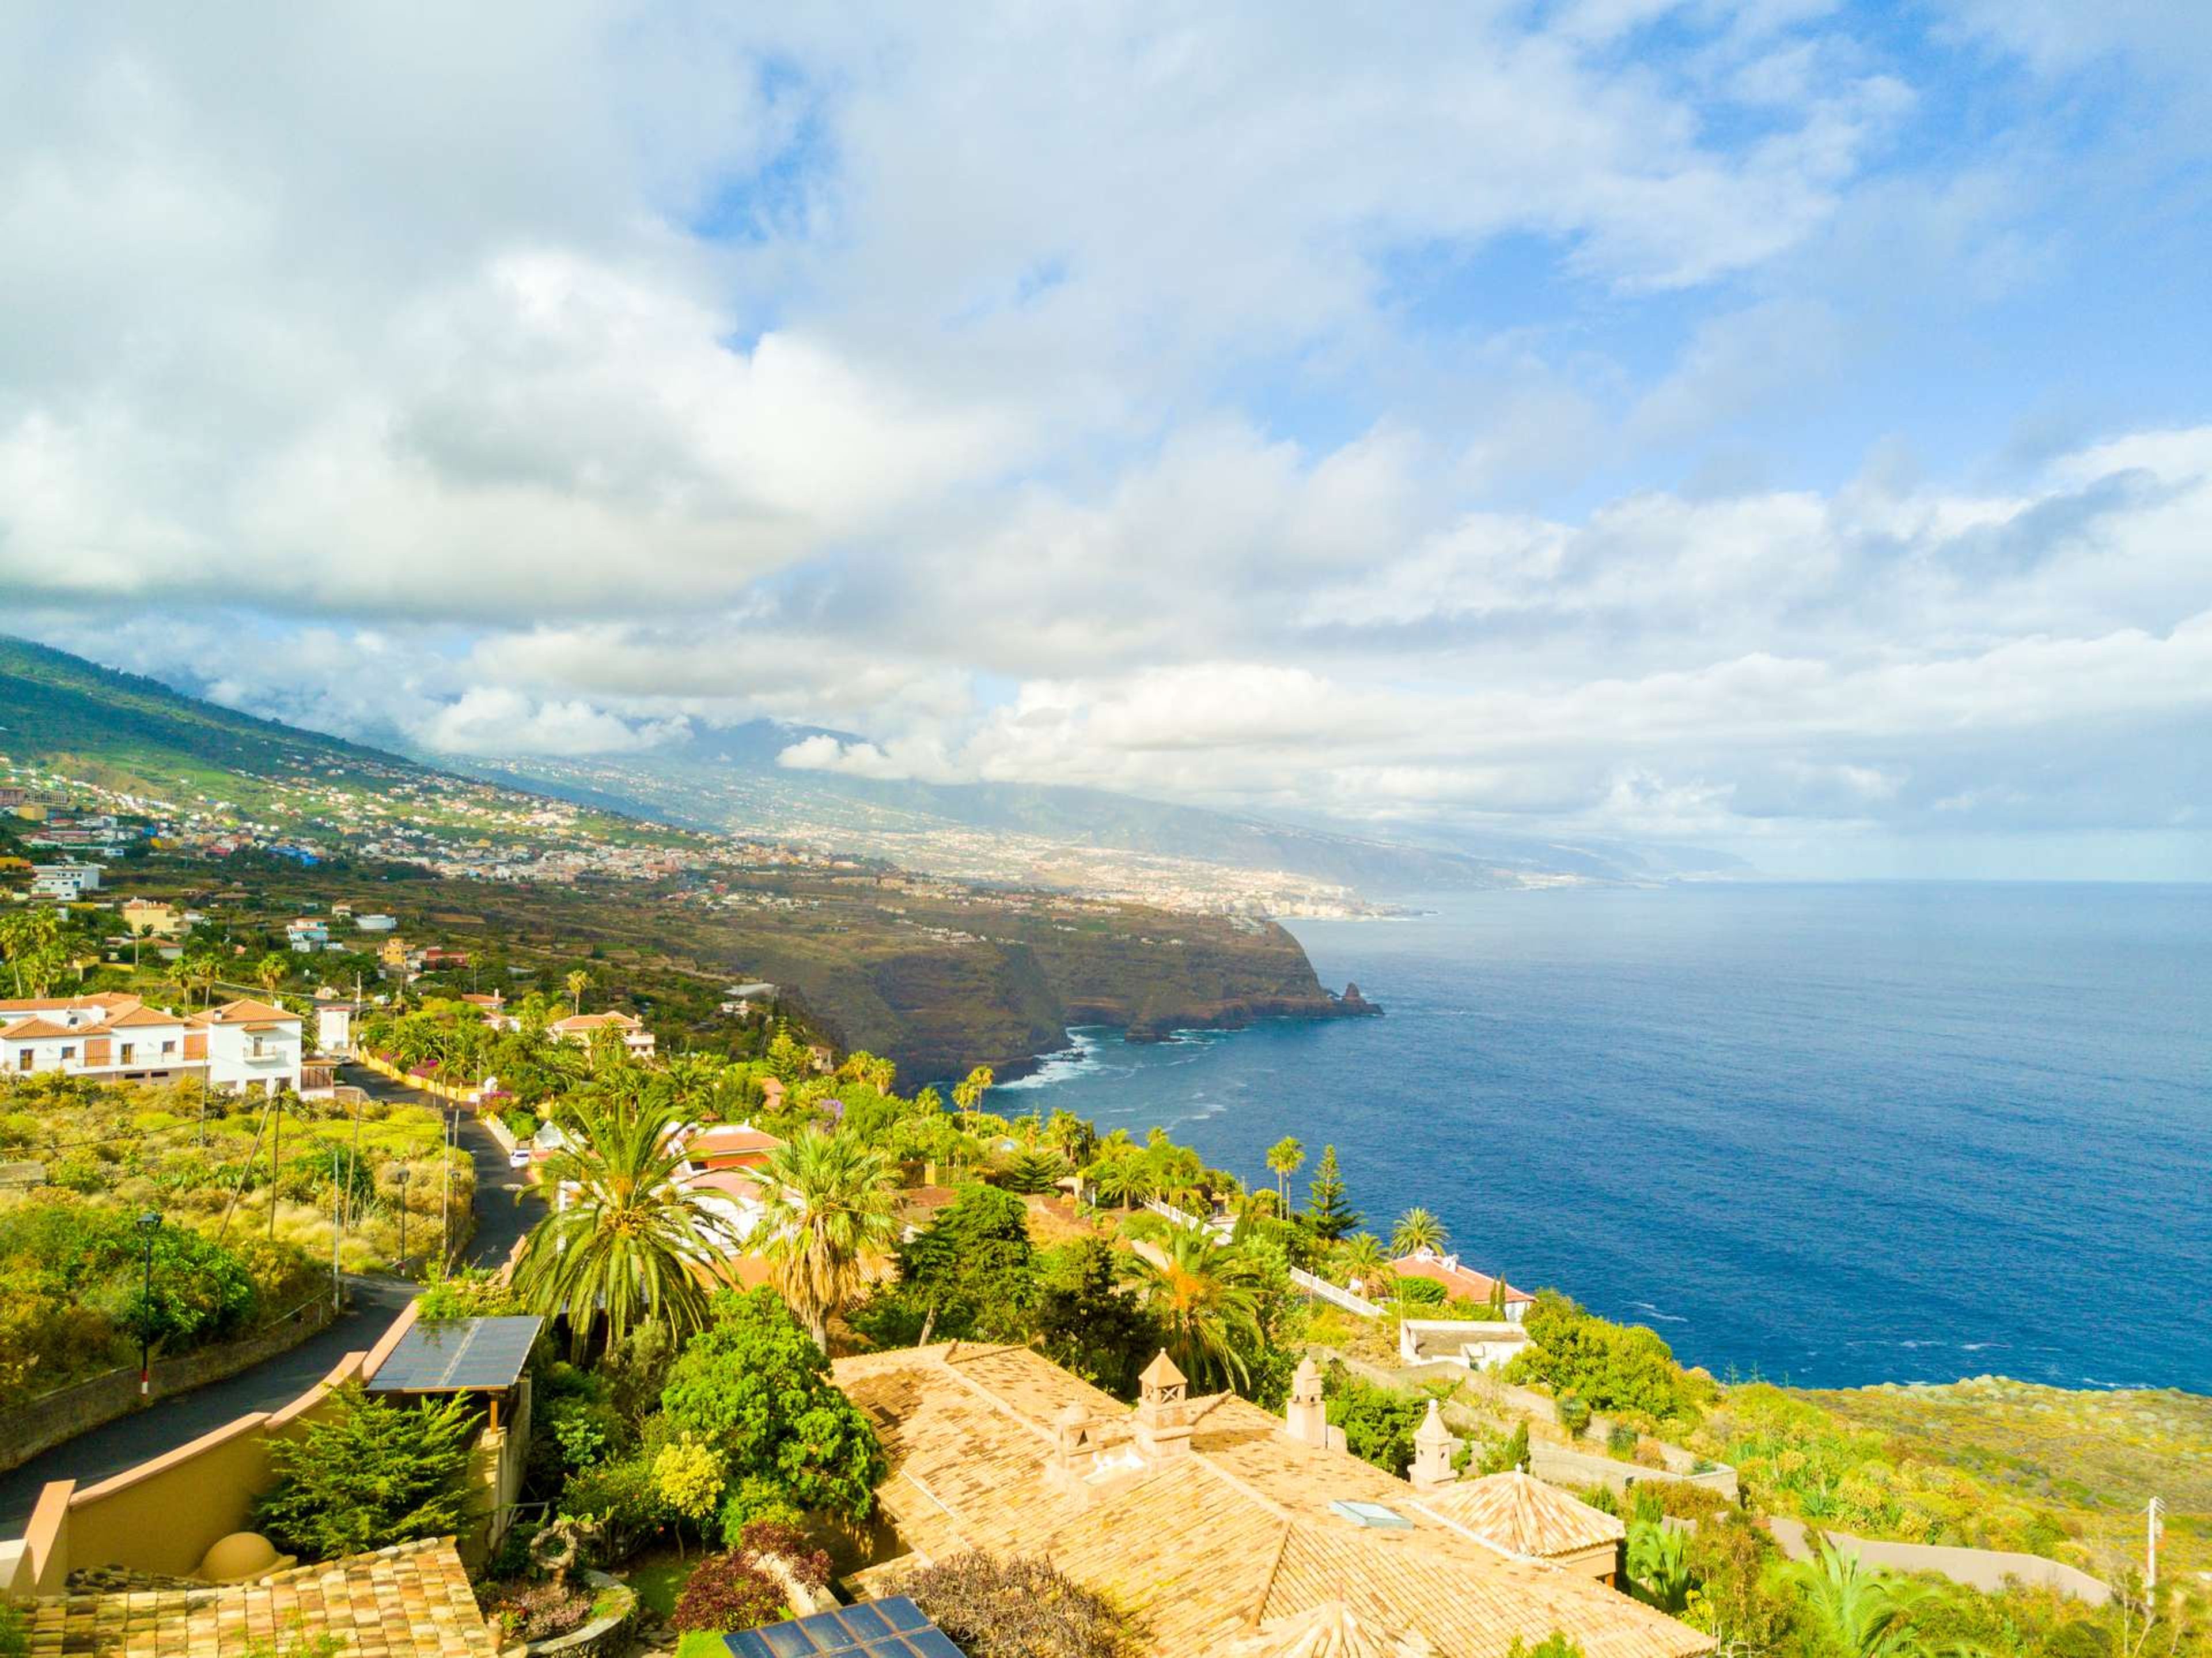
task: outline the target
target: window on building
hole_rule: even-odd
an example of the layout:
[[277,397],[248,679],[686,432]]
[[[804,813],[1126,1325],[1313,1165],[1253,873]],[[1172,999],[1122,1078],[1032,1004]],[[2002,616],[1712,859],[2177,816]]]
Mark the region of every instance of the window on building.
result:
[[120,1045],[119,1053],[119,1063],[125,1066],[130,1066],[135,1060],[135,1044],[127,1042]]
[[76,1060],[77,1050],[74,1045],[64,1045],[60,1049],[59,1057],[62,1063],[68,1063]]

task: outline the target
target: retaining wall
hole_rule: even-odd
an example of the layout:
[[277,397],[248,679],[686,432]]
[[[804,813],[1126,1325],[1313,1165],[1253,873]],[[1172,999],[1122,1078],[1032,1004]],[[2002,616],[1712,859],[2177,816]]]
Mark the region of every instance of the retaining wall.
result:
[[[1864,1564],[1904,1572],[1931,1572],[1984,1591],[2000,1590],[2008,1581],[2050,1588],[2094,1606],[2106,1605],[2112,1594],[2109,1585],[2077,1568],[2040,1556],[2026,1553],[1863,1539],[1837,1532],[1825,1533],[1831,1544],[1848,1553],[1856,1552]],[[1776,1515],[1765,1522],[1784,1552],[1793,1558],[1808,1558],[1813,1552],[1803,1521]]]
[[1723,1465],[1701,1473],[1678,1472],[1668,1468],[1654,1468],[1598,1454],[1584,1452],[1531,1436],[1529,1472],[1549,1483],[1571,1487],[1602,1485],[1618,1492],[1643,1481],[1662,1480],[1701,1486],[1721,1493],[1732,1503],[1739,1498],[1739,1484],[1735,1469]]
[[7,1442],[0,1448],[0,1471],[14,1468],[53,1446],[137,1410],[145,1404],[234,1376],[297,1345],[328,1325],[334,1313],[330,1296],[324,1293],[245,1338],[154,1362],[151,1367],[151,1394],[142,1400],[137,1368],[118,1369],[43,1395],[9,1410]]

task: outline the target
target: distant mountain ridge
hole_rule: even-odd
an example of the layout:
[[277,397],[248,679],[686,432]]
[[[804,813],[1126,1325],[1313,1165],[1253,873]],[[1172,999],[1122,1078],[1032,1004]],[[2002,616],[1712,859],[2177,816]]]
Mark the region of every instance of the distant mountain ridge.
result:
[[757,720],[731,727],[697,727],[690,739],[641,754],[562,762],[523,759],[469,763],[471,772],[569,797],[624,801],[691,827],[765,835],[795,823],[861,835],[919,835],[961,830],[1031,837],[1042,841],[1183,859],[1243,870],[1278,871],[1386,896],[1569,877],[1598,882],[1644,881],[1743,869],[1741,860],[1716,852],[1639,847],[1604,841],[1568,843],[1499,835],[1464,835],[1445,847],[1399,841],[1077,786],[1000,783],[941,784],[784,768],[777,760],[789,747],[817,735],[857,742],[853,734]]

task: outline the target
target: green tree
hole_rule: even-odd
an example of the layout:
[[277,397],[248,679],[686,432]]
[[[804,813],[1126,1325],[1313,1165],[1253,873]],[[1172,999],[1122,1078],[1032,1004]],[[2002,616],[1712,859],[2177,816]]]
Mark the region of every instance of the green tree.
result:
[[1266,1156],[1266,1167],[1278,1177],[1278,1201],[1285,1213],[1288,1212],[1287,1182],[1304,1163],[1304,1151],[1302,1144],[1293,1137],[1286,1136],[1270,1147]]
[[1239,1253],[1219,1243],[1200,1227],[1178,1227],[1158,1248],[1160,1260],[1136,1250],[1123,1257],[1123,1270],[1163,1333],[1163,1345],[1194,1385],[1249,1385],[1252,1358],[1263,1345],[1254,1272]]
[[794,1507],[854,1521],[866,1519],[888,1465],[871,1424],[834,1382],[823,1350],[773,1291],[763,1288],[747,1292],[725,1291],[715,1295],[708,1326],[689,1339],[670,1370],[661,1399],[669,1425],[717,1454],[731,1492],[722,1509],[722,1531],[728,1540],[778,1496]]
[[1034,1320],[1040,1346],[1056,1363],[1121,1399],[1135,1398],[1142,1370],[1164,1344],[1159,1327],[1134,1293],[1122,1286],[1119,1252],[1109,1240],[1091,1234],[1049,1253],[1042,1260]]
[[356,1383],[349,1383],[336,1394],[329,1415],[307,1418],[299,1436],[273,1440],[269,1451],[276,1481],[255,1509],[256,1525],[278,1548],[315,1562],[378,1549],[399,1542],[450,1534],[463,1529],[471,1509],[468,1467],[476,1427],[475,1413],[463,1396],[408,1407],[373,1399]]
[[1067,1173],[1067,1163],[1055,1150],[1029,1149],[1018,1152],[1009,1158],[999,1175],[1006,1191],[1024,1193],[1036,1193],[1052,1191]]
[[1093,1164],[1088,1175],[1097,1197],[1126,1211],[1153,1192],[1153,1179],[1141,1157],[1124,1151]]
[[1350,1206],[1334,1145],[1326,1145],[1310,1187],[1307,1216],[1316,1233],[1325,1241],[1334,1242],[1359,1229],[1360,1215]]
[[562,1201],[532,1229],[514,1278],[526,1303],[544,1314],[568,1315],[576,1351],[586,1347],[596,1317],[605,1316],[611,1341],[620,1342],[640,1323],[656,1319],[679,1333],[699,1328],[706,1316],[706,1297],[692,1269],[714,1255],[711,1218],[694,1191],[678,1179],[684,1158],[666,1135],[672,1121],[665,1110],[589,1094],[573,1096],[565,1146],[544,1164],[543,1177]]
[[862,1280],[866,1256],[887,1253],[896,1236],[894,1172],[884,1154],[851,1137],[808,1128],[779,1148],[752,1175],[763,1193],[763,1215],[756,1235],[779,1288],[826,1353],[829,1321],[851,1299]]
[[589,973],[582,969],[574,969],[564,976],[563,984],[571,999],[572,1014],[580,1014],[580,996],[592,981]]
[[956,1107],[964,1115],[973,1114],[978,1108],[983,1095],[994,1084],[994,1073],[989,1066],[977,1066],[952,1090]]
[[1402,1258],[1425,1248],[1441,1254],[1449,1239],[1448,1230],[1435,1214],[1425,1207],[1417,1206],[1406,1211],[1399,1218],[1392,1234],[1391,1250],[1394,1256]]
[[1347,1450],[1395,1476],[1402,1476],[1414,1455],[1414,1437],[1425,1418],[1428,1396],[1370,1383],[1351,1373],[1340,1360],[1331,1360],[1323,1376],[1323,1390],[1328,1422],[1345,1430]]
[[1692,1582],[1686,1558],[1686,1533],[1668,1527],[1657,1520],[1639,1520],[1628,1527],[1626,1552],[1630,1588],[1635,1597],[1669,1614],[1680,1613],[1687,1606]]
[[1028,1230],[1026,1205],[1009,1193],[971,1183],[917,1236],[896,1247],[901,1282],[883,1300],[900,1309],[900,1327],[922,1333],[920,1338],[1022,1341],[1031,1333],[1038,1285],[1035,1252]]
[[1506,1380],[1548,1385],[1558,1396],[1576,1395],[1589,1409],[1607,1413],[1627,1413],[1657,1420],[1695,1412],[1691,1384],[1663,1339],[1646,1327],[1614,1324],[1592,1315],[1564,1295],[1546,1290],[1523,1318],[1530,1345],[1510,1363]]

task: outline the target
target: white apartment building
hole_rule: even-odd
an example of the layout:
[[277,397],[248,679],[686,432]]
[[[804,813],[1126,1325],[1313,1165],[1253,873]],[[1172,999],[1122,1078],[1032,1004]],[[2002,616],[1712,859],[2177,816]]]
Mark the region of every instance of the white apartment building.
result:
[[302,1019],[280,1008],[252,1000],[233,1001],[197,1014],[179,1014],[153,1007],[126,993],[106,993],[95,996],[0,1000],[0,1072],[11,1079],[51,1071],[112,1081],[169,1081],[204,1076],[211,1086],[233,1093],[262,1093],[276,1087],[301,1089]]

